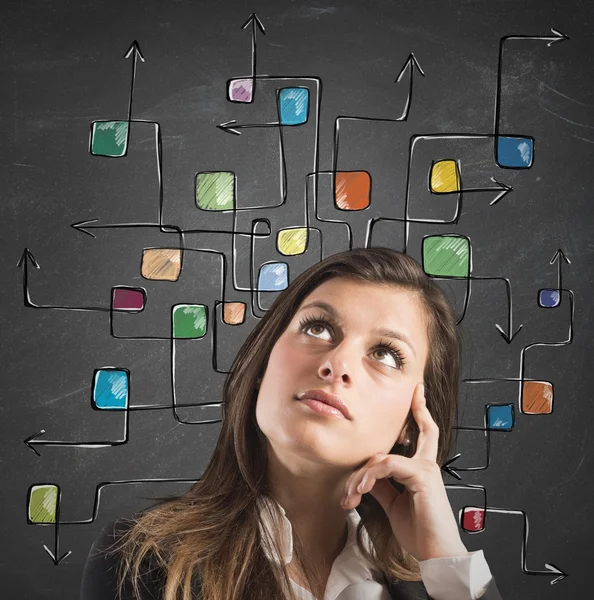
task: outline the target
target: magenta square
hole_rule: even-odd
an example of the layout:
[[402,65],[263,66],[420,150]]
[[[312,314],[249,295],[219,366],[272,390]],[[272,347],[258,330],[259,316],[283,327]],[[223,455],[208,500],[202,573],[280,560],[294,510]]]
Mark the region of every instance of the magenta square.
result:
[[230,101],[248,103],[252,102],[253,96],[253,79],[233,79],[228,82],[228,96]]
[[121,286],[112,288],[112,310],[123,311],[142,311],[144,308],[146,297],[145,289]]
[[476,532],[484,530],[485,514],[485,510],[481,508],[468,506],[463,508],[462,517],[462,530],[469,532]]

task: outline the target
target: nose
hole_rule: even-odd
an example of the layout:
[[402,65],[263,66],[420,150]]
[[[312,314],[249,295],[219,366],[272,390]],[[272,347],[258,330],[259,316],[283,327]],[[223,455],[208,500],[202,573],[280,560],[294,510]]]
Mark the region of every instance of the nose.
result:
[[338,381],[349,385],[352,384],[352,370],[354,363],[353,358],[349,356],[349,351],[343,341],[337,347],[325,354],[324,360],[320,365],[318,369],[318,374],[320,378],[332,384]]

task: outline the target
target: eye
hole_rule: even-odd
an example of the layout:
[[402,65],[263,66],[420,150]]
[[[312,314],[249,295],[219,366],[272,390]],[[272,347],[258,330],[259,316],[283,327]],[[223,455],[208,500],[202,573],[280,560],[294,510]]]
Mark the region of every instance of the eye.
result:
[[[378,361],[387,366],[399,370],[403,368],[406,363],[406,359],[397,347],[388,341],[383,341],[372,349],[372,353],[384,354]],[[321,339],[313,332],[307,333],[315,328],[321,328],[320,335],[324,329],[331,329],[331,324],[327,319],[321,316],[308,316],[299,321],[299,325],[300,331],[315,338]],[[381,358],[388,359],[388,362],[384,362]]]

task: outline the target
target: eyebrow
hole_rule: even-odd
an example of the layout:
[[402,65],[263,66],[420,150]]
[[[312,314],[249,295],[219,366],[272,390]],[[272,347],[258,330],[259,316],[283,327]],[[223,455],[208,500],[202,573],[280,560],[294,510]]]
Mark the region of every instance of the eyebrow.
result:
[[[414,346],[409,338],[403,333],[386,328],[380,327],[372,330],[372,333],[382,336],[397,339],[408,345],[416,358],[417,356]],[[334,319],[340,323],[343,322],[343,318],[340,312],[331,305],[322,301],[314,301],[300,308],[298,312],[313,307],[317,307],[329,313]]]

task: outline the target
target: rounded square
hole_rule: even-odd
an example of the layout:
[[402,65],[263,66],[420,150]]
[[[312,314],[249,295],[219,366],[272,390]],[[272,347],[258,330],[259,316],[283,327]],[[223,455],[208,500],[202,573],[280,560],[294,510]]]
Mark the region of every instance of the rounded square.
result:
[[531,167],[533,162],[534,138],[525,137],[497,136],[497,152],[496,161],[499,166],[506,168],[522,169]]
[[143,288],[139,288],[123,286],[116,286],[112,288],[112,298],[111,309],[114,311],[135,312],[139,312],[143,310],[146,302],[146,293]]
[[522,411],[527,414],[548,414],[552,413],[553,403],[553,387],[551,383],[547,381],[524,381],[522,387],[522,394],[521,401]]
[[485,518],[485,510],[481,508],[468,506],[463,508],[462,512],[461,525],[462,529],[467,532],[474,533],[484,530]]
[[223,309],[223,320],[226,324],[231,325],[237,325],[242,324],[245,320],[245,316],[246,304],[243,302],[225,302]]
[[28,519],[31,523],[40,524],[52,524],[56,523],[59,494],[59,486],[52,484],[40,484],[31,486],[29,490],[28,507]]
[[141,273],[143,277],[149,280],[166,281],[178,281],[181,270],[181,262],[182,252],[180,248],[151,248],[143,250],[141,266]]
[[356,171],[348,172],[343,171],[335,173],[335,205],[340,209],[354,211],[366,209],[370,205],[371,195],[371,177],[369,173],[365,171]]
[[282,291],[288,287],[288,265],[285,263],[277,262],[262,264],[259,271],[258,284],[258,291]]
[[196,196],[196,207],[202,210],[217,211],[234,209],[235,203],[235,176],[234,172],[220,171],[218,172],[201,172],[197,173],[196,178],[195,192]]
[[561,301],[561,293],[559,289],[541,289],[538,293],[538,306],[545,308],[555,308],[559,306]]
[[251,103],[253,99],[254,80],[250,78],[248,79],[232,79],[228,81],[227,91],[229,100],[233,102],[244,103]]
[[430,192],[437,194],[441,194],[459,192],[461,188],[461,182],[459,169],[456,161],[449,159],[435,162],[432,166],[430,174]]
[[279,253],[289,256],[293,256],[303,254],[306,250],[308,238],[308,229],[303,227],[297,227],[295,228],[288,228],[279,230],[277,234],[277,248]]
[[208,311],[208,306],[201,304],[192,305],[186,304],[177,304],[172,307],[172,328],[173,338],[178,339],[198,339],[204,337],[207,331]]
[[465,278],[469,276],[470,272],[470,242],[468,238],[461,236],[446,235],[442,236],[428,236],[423,239],[422,248],[422,258],[424,271],[429,275],[448,277]]
[[95,370],[92,397],[92,401],[95,407],[102,410],[123,410],[127,408],[129,397],[129,372],[125,369],[105,368]]
[[96,121],[92,123],[90,151],[94,155],[112,157],[120,157],[125,155],[127,151],[129,123],[126,121]]
[[284,88],[279,91],[278,101],[279,119],[281,125],[300,125],[307,122],[309,106],[309,89],[301,87],[291,87],[289,88]]
[[501,405],[487,404],[487,425],[488,429],[498,431],[512,431],[514,423],[514,409],[513,404],[503,404]]

